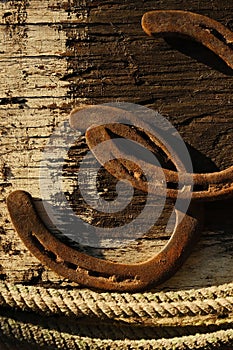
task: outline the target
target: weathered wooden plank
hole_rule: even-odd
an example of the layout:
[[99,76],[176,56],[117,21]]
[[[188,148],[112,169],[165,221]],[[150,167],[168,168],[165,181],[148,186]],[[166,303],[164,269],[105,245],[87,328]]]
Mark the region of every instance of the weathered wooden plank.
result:
[[1,2],[0,7],[1,14],[0,19],[0,24],[6,25],[13,24],[25,23],[26,22],[35,25],[43,24],[52,25],[56,23],[64,23],[68,22],[72,20],[76,23],[80,22],[87,17],[87,9],[85,0],[77,2],[73,0],[65,2],[61,1],[56,1],[46,0],[42,1],[36,0],[24,0],[20,1],[14,0],[12,1],[5,1]]
[[66,71],[66,62],[58,59],[42,59],[34,58],[36,59],[26,60],[20,59],[20,61],[15,60],[0,62],[0,64],[4,67],[0,74],[0,78],[2,82],[2,88],[4,92],[1,96],[0,104],[3,105],[15,98],[22,101],[26,107],[27,101],[34,98],[60,97],[61,98],[66,95],[68,83],[61,80]]
[[[13,2],[1,4],[2,25],[0,29],[2,46],[0,57],[1,61],[1,109],[0,113],[1,119],[1,232],[1,277],[10,276],[16,281],[28,281],[37,278],[39,265],[36,259],[32,259],[31,255],[17,237],[10,223],[5,201],[6,195],[15,188],[20,188],[30,191],[30,188],[35,188],[34,195],[40,196],[38,183],[39,167],[41,152],[58,121],[67,118],[67,114],[74,104],[67,96],[67,82],[61,78],[68,73],[67,60],[63,56],[69,54],[65,45],[67,39],[65,31],[54,24],[70,20],[73,15],[53,2],[45,2],[31,1],[30,6],[24,1]],[[46,280],[59,281],[60,277],[49,271],[45,272]],[[75,13],[75,23],[79,21]],[[83,30],[80,28],[80,37]]]
[[[62,31],[59,31],[59,26],[48,27],[47,25],[40,26],[36,25],[27,25],[24,34],[20,39],[19,34],[14,27],[0,26],[0,39],[1,45],[0,56],[1,60],[6,62],[18,58],[19,60],[26,59],[24,60],[34,57],[49,59],[51,55],[53,59],[60,56],[65,53],[61,51],[65,49],[66,34]],[[44,33],[45,37],[40,36],[42,31]]]

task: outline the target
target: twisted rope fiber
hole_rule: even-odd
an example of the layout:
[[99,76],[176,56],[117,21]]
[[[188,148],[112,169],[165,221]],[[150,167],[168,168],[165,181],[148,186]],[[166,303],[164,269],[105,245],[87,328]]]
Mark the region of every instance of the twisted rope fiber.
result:
[[144,322],[148,325],[156,325],[171,326],[180,325],[182,320],[182,325],[233,323],[233,283],[216,287],[212,287],[194,290],[173,292],[145,293],[136,293],[132,294],[126,293],[99,293],[92,291],[86,289],[82,290],[74,288],[71,290],[47,288],[31,286],[15,285],[3,282],[0,285],[0,306],[6,308],[12,308],[23,311],[34,312],[44,315],[52,316],[56,315],[80,318],[85,317],[90,317],[114,321],[115,320],[126,320],[132,323]]
[[[142,350],[151,349],[161,350],[170,349],[177,349],[181,350],[194,349],[200,349],[204,350],[213,349],[231,349],[230,346],[233,345],[233,329],[223,331],[222,330],[212,333],[204,334],[197,334],[193,336],[184,336],[179,338],[152,340],[116,340],[82,337],[55,330],[49,330],[44,327],[32,325],[33,324],[16,321],[10,318],[4,317],[0,317],[1,340],[9,344],[9,339],[13,339],[17,342],[25,342],[33,346],[38,346],[42,349],[92,349],[123,349],[144,349]],[[23,346],[21,346],[20,350],[24,350]]]

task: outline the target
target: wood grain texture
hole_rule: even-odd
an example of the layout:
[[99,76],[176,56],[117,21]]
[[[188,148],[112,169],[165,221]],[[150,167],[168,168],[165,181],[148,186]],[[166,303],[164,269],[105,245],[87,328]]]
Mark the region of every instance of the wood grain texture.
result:
[[[233,4],[227,0],[197,1],[171,0],[165,1],[106,1],[102,3],[89,0],[76,0],[64,1],[12,0],[0,2],[0,82],[0,121],[1,125],[0,192],[1,213],[0,228],[0,276],[7,281],[50,285],[59,284],[70,285],[69,281],[65,280],[43,266],[30,254],[21,242],[12,226],[6,207],[6,197],[13,190],[22,189],[30,192],[33,197],[40,198],[39,183],[39,167],[43,149],[54,128],[67,118],[69,112],[76,105],[121,101],[139,103],[158,111],[175,125],[189,146],[196,171],[211,171],[232,166],[233,152],[233,119],[232,114],[233,100],[232,96],[233,72],[222,62],[207,50],[194,43],[174,39],[150,38],[143,33],[140,23],[143,12],[155,9],[179,9],[192,11],[212,17],[233,30]],[[207,223],[200,242],[184,266],[174,277],[157,289],[173,289],[199,287],[230,282],[233,278],[233,260],[232,201],[224,203],[212,204],[207,208]],[[116,250],[108,250],[94,253],[119,261],[136,261],[152,255],[159,243],[151,239],[146,239],[127,248]]]

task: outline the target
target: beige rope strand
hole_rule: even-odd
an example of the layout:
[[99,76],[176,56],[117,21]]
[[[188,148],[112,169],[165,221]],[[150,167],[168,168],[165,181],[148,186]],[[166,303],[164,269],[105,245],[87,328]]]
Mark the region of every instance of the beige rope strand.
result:
[[81,290],[75,287],[71,290],[47,288],[31,286],[15,285],[3,282],[0,285],[0,306],[6,308],[13,308],[17,310],[32,312],[50,316],[59,315],[80,318],[84,316],[114,321],[126,321],[131,324],[140,322],[142,324],[153,326],[207,325],[212,324],[220,325],[224,323],[233,323],[233,284],[228,284],[216,287],[212,287],[194,290],[188,290],[175,292],[143,293],[136,293],[132,294],[126,293],[99,293],[88,290]]
[[[233,329],[204,334],[197,334],[190,336],[177,337],[172,339],[146,340],[117,340],[103,339],[84,337],[54,330],[28,323],[21,322],[7,317],[0,317],[0,328],[1,340],[9,343],[10,339],[15,343],[19,342],[29,344],[32,346],[38,346],[42,349],[83,349],[110,350],[117,349],[126,350],[141,349],[145,350],[147,349],[166,350],[171,349],[175,350],[200,349],[204,350],[213,349],[231,349],[233,345]],[[21,345],[20,349],[22,350],[25,348]]]

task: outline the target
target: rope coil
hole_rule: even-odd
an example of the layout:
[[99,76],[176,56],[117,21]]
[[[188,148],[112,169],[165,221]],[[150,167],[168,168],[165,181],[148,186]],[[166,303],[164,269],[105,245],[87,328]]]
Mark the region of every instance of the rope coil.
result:
[[233,349],[229,346],[233,345],[233,330],[221,330],[216,332],[204,334],[196,334],[193,336],[186,336],[169,339],[147,340],[144,339],[140,340],[118,340],[102,339],[78,336],[54,330],[49,330],[45,328],[26,323],[18,322],[12,319],[0,317],[0,324],[2,341],[6,339],[6,335],[12,335],[16,341],[20,341],[21,345],[15,349],[24,350],[23,342],[28,343],[32,346],[36,346],[42,349],[107,349],[120,349],[124,350],[135,349],[154,349],[158,350],[177,349],[181,350],[192,349],[200,349],[204,350],[213,349]]
[[[112,349],[116,348],[127,349],[233,349],[233,331],[232,327],[233,321],[233,283],[219,286],[192,290],[186,290],[174,292],[164,292],[154,293],[150,292],[129,294],[130,293],[100,293],[85,289],[81,290],[75,287],[71,290],[40,287],[33,286],[15,285],[1,281],[0,286],[0,304],[2,313],[0,317],[1,339],[7,343],[11,338],[18,342],[22,342],[37,346],[41,349],[86,349]],[[77,321],[80,329],[83,318],[100,325],[101,322],[110,323],[116,328],[120,328],[122,324],[126,324],[135,330],[139,325],[145,329],[153,327],[154,337],[161,337],[157,339],[145,339],[139,340],[127,333],[125,340],[119,339],[117,334],[114,339],[103,339],[106,334],[99,332],[100,338],[96,337],[94,330],[89,332],[93,337],[77,334],[77,329],[66,329],[59,332],[59,326],[54,327],[54,319],[51,324],[51,318],[55,319],[66,318]],[[24,313],[37,315],[34,319],[38,320],[37,325],[28,318],[23,321],[12,316],[12,310],[18,315]],[[174,334],[178,335],[180,327],[187,330],[194,326],[198,332],[188,335],[174,336]],[[160,336],[159,329],[166,329],[169,334],[169,339]],[[47,320],[48,325],[40,324],[38,315]],[[11,310],[10,316],[3,315]],[[204,328],[205,334],[201,334]],[[20,349],[24,349],[21,343]]]
[[42,315],[52,316],[57,315],[71,317],[91,317],[114,321],[112,320],[125,320],[137,323],[138,321],[153,325],[173,326],[179,324],[182,317],[182,324],[193,324],[197,322],[200,324],[213,324],[229,323],[233,322],[233,283],[224,285],[217,287],[212,287],[195,290],[172,292],[121,294],[117,293],[99,293],[85,289],[81,290],[75,288],[71,290],[47,288],[31,286],[17,285],[12,285],[8,283],[0,283],[0,306],[5,308],[9,307],[18,310],[30,312],[35,312]]

